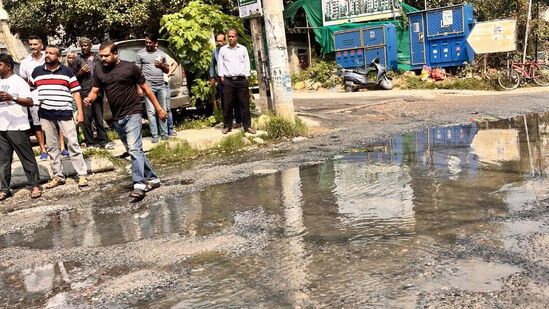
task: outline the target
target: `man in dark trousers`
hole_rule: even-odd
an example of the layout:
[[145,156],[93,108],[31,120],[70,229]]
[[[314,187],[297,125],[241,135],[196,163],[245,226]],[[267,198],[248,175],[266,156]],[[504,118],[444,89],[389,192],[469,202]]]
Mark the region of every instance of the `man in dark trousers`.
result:
[[[86,98],[91,90],[95,65],[100,63],[99,57],[95,54],[91,52],[92,44],[91,40],[87,38],[82,38],[78,41],[82,52],[78,54],[73,68],[76,72],[76,76],[81,87],[80,93],[82,98]],[[113,145],[108,143],[108,136],[105,128],[103,125],[103,100],[100,95],[91,106],[84,106],[84,135],[86,147],[95,146],[93,125],[94,121],[97,134],[97,145],[101,148],[112,148]]]
[[248,79],[250,75],[250,62],[247,49],[245,46],[238,44],[238,34],[236,29],[230,29],[228,32],[228,38],[229,44],[221,47],[218,59],[218,66],[219,76],[223,86],[224,104],[223,108],[224,116],[224,127],[221,133],[226,134],[232,130],[233,122],[232,114],[234,105],[238,106],[240,110],[240,114],[244,131],[255,135],[256,131],[251,126],[251,119],[249,103],[250,99]]
[[147,83],[142,71],[133,63],[119,59],[118,48],[113,42],[108,41],[101,44],[99,54],[102,66],[96,66],[93,81],[93,86],[89,95],[83,100],[86,105],[92,104],[99,94],[100,89],[104,90],[112,112],[115,128],[131,158],[132,164],[132,172],[133,190],[130,195],[130,202],[136,202],[142,200],[147,192],[160,186],[160,181],[144,153],[142,145],[142,126],[141,121],[142,107],[137,87],[141,88],[154,107],[158,118],[165,123],[168,114],[163,110],[156,97]]
[[[221,103],[222,109],[224,105],[223,89],[221,82],[219,80],[218,67],[218,63],[219,53],[221,48],[226,45],[225,34],[218,34],[216,37],[216,48],[213,50],[212,55],[210,67],[210,83],[211,87],[217,86],[217,97],[221,99]],[[233,128],[239,128],[242,126],[242,122],[240,114],[240,110],[238,106],[234,105],[234,114],[236,122]]]
[[40,197],[42,193],[39,185],[39,169],[33,151],[29,135],[30,125],[28,119],[27,107],[33,106],[33,101],[28,83],[23,79],[13,73],[14,66],[14,62],[11,56],[6,54],[0,54],[0,201],[12,196],[10,188],[13,152],[15,151],[19,158],[28,181],[32,185],[31,197],[36,198]]

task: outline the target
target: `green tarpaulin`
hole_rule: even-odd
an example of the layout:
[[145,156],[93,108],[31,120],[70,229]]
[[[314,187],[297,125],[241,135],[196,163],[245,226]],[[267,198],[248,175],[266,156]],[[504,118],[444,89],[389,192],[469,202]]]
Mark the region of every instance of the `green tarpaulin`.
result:
[[[402,20],[402,18],[394,19],[390,19],[382,21],[359,23],[348,23],[330,26],[323,26],[322,8],[321,0],[296,0],[285,7],[284,16],[288,19],[293,20],[300,9],[304,9],[308,23],[313,29],[316,41],[320,44],[322,53],[326,54],[334,51],[334,32],[342,30],[387,24],[395,24],[397,31],[398,49],[399,69],[404,70],[410,70],[409,30]],[[404,3],[400,3],[404,13],[408,13],[418,11],[417,9]]]

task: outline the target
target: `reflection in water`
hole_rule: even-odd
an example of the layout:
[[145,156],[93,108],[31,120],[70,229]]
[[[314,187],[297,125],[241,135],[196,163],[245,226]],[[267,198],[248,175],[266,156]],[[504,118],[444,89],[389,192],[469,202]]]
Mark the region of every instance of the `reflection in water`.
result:
[[287,263],[280,268],[284,271],[283,275],[285,279],[278,282],[287,282],[287,291],[289,295],[290,303],[297,305],[301,305],[308,300],[309,296],[304,290],[307,284],[307,266],[305,245],[302,234],[305,229],[303,219],[301,183],[300,172],[298,168],[292,168],[282,172],[281,179],[284,208],[285,230],[285,234],[287,238],[287,250],[286,255],[289,259],[281,259],[281,262]]
[[[487,235],[495,248],[509,246],[506,236],[533,232],[524,225],[492,222],[494,216],[535,206],[537,200],[549,198],[549,186],[544,176],[549,166],[549,117],[534,115],[503,121],[425,130],[394,137],[383,145],[389,151],[347,154],[320,165],[289,169],[278,173],[207,188],[204,192],[188,194],[182,198],[167,197],[158,199],[141,212],[105,215],[98,211],[98,206],[59,212],[49,225],[30,236],[8,234],[0,238],[2,246],[26,246],[36,248],[57,248],[109,246],[170,234],[202,237],[217,233],[236,233],[242,237],[260,237],[264,243],[237,256],[226,256],[192,265],[202,271],[179,274],[189,282],[176,293],[163,295],[143,305],[186,307],[324,306],[335,307],[393,306],[404,307],[415,304],[417,292],[437,289],[446,284],[460,288],[481,291],[498,289],[501,278],[520,270],[509,265],[489,264],[477,258],[459,261],[455,266],[458,271],[450,279],[442,277],[427,284],[405,272],[412,267],[423,267],[422,259],[433,256],[444,262],[444,254],[458,239],[480,234]],[[25,271],[21,274],[26,290],[44,294],[56,288],[54,282],[67,279],[62,262]],[[269,224],[268,228],[259,224],[239,231],[235,226],[244,218]],[[0,296],[0,301],[11,288],[7,281],[0,280],[0,287],[8,287]],[[416,288],[402,289],[405,284]],[[182,271],[180,266],[172,271]]]

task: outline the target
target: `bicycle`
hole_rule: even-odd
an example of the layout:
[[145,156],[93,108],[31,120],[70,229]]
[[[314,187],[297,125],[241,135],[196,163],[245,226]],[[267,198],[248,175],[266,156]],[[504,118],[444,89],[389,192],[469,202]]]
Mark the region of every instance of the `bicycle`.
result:
[[549,65],[542,61],[532,60],[525,63],[519,63],[515,62],[511,63],[511,67],[509,67],[498,75],[498,82],[501,87],[506,90],[512,90],[517,88],[522,81],[524,83],[532,81],[541,87],[549,86]]

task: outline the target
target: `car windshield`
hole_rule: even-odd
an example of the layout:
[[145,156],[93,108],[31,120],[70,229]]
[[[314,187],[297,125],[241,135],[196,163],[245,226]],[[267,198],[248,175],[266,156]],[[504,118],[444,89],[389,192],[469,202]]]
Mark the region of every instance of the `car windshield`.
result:
[[136,51],[138,50],[128,49],[120,49],[119,56],[120,59],[123,60],[132,62],[136,62]]
[[[127,48],[120,48],[119,51],[119,56],[121,60],[129,61],[132,62],[136,62],[136,53],[143,47],[133,47]],[[162,47],[158,47],[166,53],[167,59],[169,62],[173,59],[166,50],[166,49]]]

